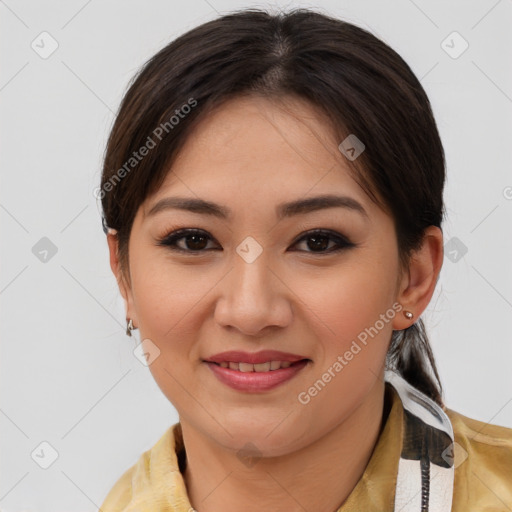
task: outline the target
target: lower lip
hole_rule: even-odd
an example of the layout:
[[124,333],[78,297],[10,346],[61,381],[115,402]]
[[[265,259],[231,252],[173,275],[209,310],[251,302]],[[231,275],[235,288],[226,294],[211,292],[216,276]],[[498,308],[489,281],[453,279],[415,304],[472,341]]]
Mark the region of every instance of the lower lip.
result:
[[306,366],[309,361],[303,360],[294,364],[287,368],[282,368],[265,372],[243,372],[226,368],[211,362],[206,362],[215,375],[220,381],[234,389],[240,391],[254,392],[265,391],[275,388],[292,378]]

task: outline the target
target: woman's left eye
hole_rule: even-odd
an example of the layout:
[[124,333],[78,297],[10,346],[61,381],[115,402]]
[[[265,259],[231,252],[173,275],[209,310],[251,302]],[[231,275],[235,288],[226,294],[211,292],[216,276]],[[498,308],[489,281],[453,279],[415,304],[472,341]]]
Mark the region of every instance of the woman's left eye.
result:
[[[208,242],[214,239],[205,231],[194,229],[180,229],[171,233],[158,241],[158,245],[167,247],[172,250],[179,251],[191,254],[205,252]],[[351,247],[356,246],[344,236],[338,233],[327,230],[313,230],[303,235],[292,244],[292,247],[297,245],[302,241],[306,242],[306,246],[311,250],[305,250],[304,252],[323,254],[335,252]],[[183,245],[178,243],[184,239]],[[211,247],[209,250],[219,250]],[[334,242],[334,246],[330,245]]]
[[[294,245],[295,245],[304,240],[306,243],[308,248],[313,248],[314,250],[304,252],[321,253],[330,253],[339,251],[351,247],[355,245],[344,236],[338,233],[325,230],[317,230],[309,232],[297,240]],[[330,246],[330,242],[334,242],[334,246]]]

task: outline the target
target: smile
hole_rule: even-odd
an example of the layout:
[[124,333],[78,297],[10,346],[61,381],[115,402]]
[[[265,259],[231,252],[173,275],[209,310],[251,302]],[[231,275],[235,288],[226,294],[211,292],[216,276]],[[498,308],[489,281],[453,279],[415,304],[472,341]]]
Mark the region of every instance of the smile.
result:
[[290,367],[293,363],[289,361],[270,361],[262,363],[256,364],[247,363],[243,362],[228,362],[226,361],[218,363],[221,367],[230,369],[242,372],[263,372],[274,371],[282,368],[286,368]]
[[287,361],[271,361],[255,364],[240,362],[223,362],[217,363],[209,361],[204,361],[218,380],[229,387],[238,391],[250,392],[254,393],[268,391],[273,389],[289,381],[305,368],[310,361],[309,359],[303,359],[295,362]]

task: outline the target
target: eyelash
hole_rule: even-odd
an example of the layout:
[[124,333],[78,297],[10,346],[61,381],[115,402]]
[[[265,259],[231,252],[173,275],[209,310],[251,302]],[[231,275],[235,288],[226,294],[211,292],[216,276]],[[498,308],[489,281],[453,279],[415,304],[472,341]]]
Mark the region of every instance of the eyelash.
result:
[[[157,245],[166,247],[171,250],[192,255],[196,255],[209,249],[194,250],[181,248],[176,245],[177,241],[189,236],[198,235],[208,238],[210,240],[214,240],[207,232],[198,229],[184,228],[170,233],[164,237],[158,240]],[[305,233],[292,244],[296,245],[300,242],[316,235],[333,240],[337,243],[337,248],[331,249],[324,251],[298,251],[316,255],[325,255],[339,252],[345,249],[354,248],[356,244],[352,243],[344,236],[338,233],[329,230],[321,229],[315,229]]]

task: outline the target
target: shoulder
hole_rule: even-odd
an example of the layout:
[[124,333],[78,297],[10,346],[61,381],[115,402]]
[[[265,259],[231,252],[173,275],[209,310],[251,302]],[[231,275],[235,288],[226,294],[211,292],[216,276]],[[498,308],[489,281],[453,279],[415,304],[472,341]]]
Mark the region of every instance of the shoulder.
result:
[[444,409],[453,426],[455,444],[454,451],[455,474],[453,504],[452,512],[482,512],[512,509],[512,429],[470,418],[450,409]]
[[132,506],[142,503],[148,503],[153,496],[149,496],[152,492],[152,471],[160,461],[162,452],[166,452],[170,442],[172,445],[174,438],[173,432],[175,425],[166,430],[159,440],[149,449],[141,454],[136,463],[129,468],[120,476],[111,489],[104,500],[99,510],[102,512],[124,512],[130,510]]
[[150,449],[141,455],[136,463],[125,471],[118,479],[105,498],[103,503],[100,508],[100,512],[121,512],[125,510],[131,502],[139,480],[148,474],[149,461],[151,456]]

